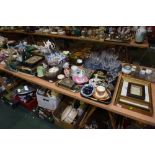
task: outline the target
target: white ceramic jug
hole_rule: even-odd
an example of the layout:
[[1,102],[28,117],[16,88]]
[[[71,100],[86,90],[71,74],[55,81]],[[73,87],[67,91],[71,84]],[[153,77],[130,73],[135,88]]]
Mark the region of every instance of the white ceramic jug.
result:
[[135,39],[136,42],[139,43],[143,43],[144,39],[145,41],[146,33],[146,27],[144,26],[142,26],[138,28],[136,32]]

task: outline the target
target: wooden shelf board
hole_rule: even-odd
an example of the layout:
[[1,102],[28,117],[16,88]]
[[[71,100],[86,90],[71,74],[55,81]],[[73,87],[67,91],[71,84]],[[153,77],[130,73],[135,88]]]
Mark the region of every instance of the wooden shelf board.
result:
[[49,82],[34,76],[29,75],[24,73],[19,72],[15,72],[7,70],[4,66],[0,65],[0,70],[10,74],[14,76],[22,79],[34,84],[41,86],[45,88],[52,89],[59,93],[63,94],[70,97],[74,98],[78,100],[80,100],[86,103],[109,111],[135,120],[151,125],[155,126],[155,90],[155,84],[152,84],[152,94],[153,106],[153,110],[154,112],[152,118],[151,116],[147,116],[130,110],[121,108],[115,105],[115,100],[119,84],[121,76],[120,74],[120,76],[117,83],[113,97],[112,102],[111,104],[107,105],[87,99],[81,96],[80,93],[75,93],[68,90],[65,90],[61,88],[56,86],[55,83],[51,83]]

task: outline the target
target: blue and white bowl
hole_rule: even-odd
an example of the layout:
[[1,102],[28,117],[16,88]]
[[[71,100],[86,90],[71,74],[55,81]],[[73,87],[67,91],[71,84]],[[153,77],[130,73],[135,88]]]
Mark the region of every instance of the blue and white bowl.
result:
[[122,67],[122,72],[126,74],[130,74],[132,71],[132,66],[129,64],[127,64]]

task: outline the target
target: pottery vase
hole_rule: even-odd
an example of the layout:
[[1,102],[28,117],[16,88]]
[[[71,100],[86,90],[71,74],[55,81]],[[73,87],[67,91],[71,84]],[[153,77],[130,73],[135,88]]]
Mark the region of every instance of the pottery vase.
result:
[[141,26],[141,27],[137,29],[135,36],[135,41],[138,43],[143,43],[144,39],[145,41],[146,33],[146,28],[143,26]]

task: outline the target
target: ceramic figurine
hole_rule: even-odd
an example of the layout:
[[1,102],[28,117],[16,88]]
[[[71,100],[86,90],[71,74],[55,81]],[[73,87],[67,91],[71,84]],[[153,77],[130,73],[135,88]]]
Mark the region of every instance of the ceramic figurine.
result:
[[112,27],[109,27],[109,34],[112,33],[113,29]]
[[45,43],[46,42],[43,42],[46,49],[47,47],[50,51],[50,49],[54,50],[55,48],[55,44],[51,42],[49,40]]
[[97,87],[97,84],[101,82],[101,79],[98,78],[98,74],[95,74],[95,77],[89,80],[89,84],[94,85],[92,86]]
[[79,71],[80,70],[78,66],[72,65],[71,68],[71,74],[72,76],[77,75],[77,74]]
[[64,73],[66,77],[69,77],[70,75],[69,63],[67,62],[63,65],[64,71]]
[[99,29],[94,29],[93,32],[95,36],[99,34]]
[[71,53],[68,51],[63,51],[63,53],[66,57],[67,56]]
[[81,37],[83,37],[84,38],[86,34],[86,31],[83,29],[81,32]]
[[42,66],[38,66],[37,69],[37,76],[39,77],[43,77],[45,74],[45,68]]
[[127,28],[123,27],[121,31],[121,39],[124,39],[125,35],[125,29]]
[[89,29],[87,32],[88,37],[91,37],[92,35],[92,29]]
[[64,75],[67,77],[71,76],[70,75],[69,63],[67,62],[65,62],[63,66],[64,70]]
[[119,34],[121,34],[121,27],[118,27],[117,32]]
[[130,27],[126,27],[128,28],[126,29],[125,34],[129,34],[131,30]]

